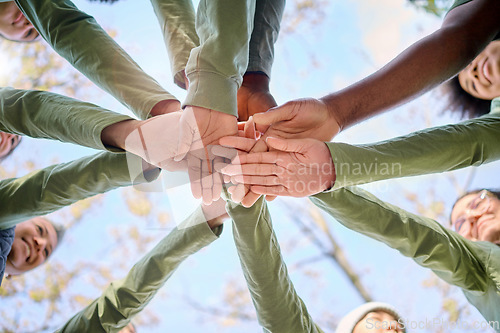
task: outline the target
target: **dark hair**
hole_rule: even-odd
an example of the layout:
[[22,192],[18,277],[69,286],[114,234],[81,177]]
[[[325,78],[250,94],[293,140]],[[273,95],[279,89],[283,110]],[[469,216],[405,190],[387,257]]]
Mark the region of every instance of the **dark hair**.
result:
[[479,189],[468,191],[457,198],[451,209],[450,213],[450,217],[449,220],[451,225],[451,213],[453,210],[458,201],[465,197],[466,196],[471,194],[475,194],[485,190],[496,196],[496,198],[500,200],[500,190],[486,189],[482,188],[484,189]]
[[441,85],[441,92],[445,95],[446,101],[446,107],[445,111],[456,113],[459,113],[461,118],[474,118],[489,113],[490,111],[491,100],[485,100],[474,97],[464,90],[461,86],[457,75],[453,77],[453,78]]

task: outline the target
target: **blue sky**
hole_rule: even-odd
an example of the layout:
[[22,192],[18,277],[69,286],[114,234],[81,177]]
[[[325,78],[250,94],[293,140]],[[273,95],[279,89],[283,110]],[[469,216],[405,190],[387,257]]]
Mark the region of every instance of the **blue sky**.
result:
[[[271,91],[279,104],[301,97],[319,97],[342,88],[379,68],[413,42],[439,27],[440,19],[417,11],[403,0],[324,1],[323,18],[317,25],[305,20],[294,33],[281,35],[277,45],[271,83]],[[259,330],[258,322],[220,322],[194,309],[185,301],[186,295],[207,306],[218,306],[228,286],[245,287],[232,240],[231,228],[228,222],[220,239],[185,262],[149,306],[157,321],[154,325],[146,324],[152,317],[139,318],[138,332],[254,332]],[[139,217],[127,211],[125,204],[126,199],[139,200],[141,195],[129,189],[115,191],[99,198],[79,224],[70,230],[64,243],[52,259],[78,266],[78,257],[109,268],[120,257],[127,257],[128,268],[145,253],[146,249],[136,249],[134,244],[118,253],[114,247],[122,244],[113,240],[115,235],[135,227],[146,237],[159,238],[168,232],[155,218],[160,214],[168,214],[171,218],[194,209],[197,204],[186,195],[177,195],[177,202],[165,193],[148,195],[154,207],[148,217]],[[346,229],[326,216],[331,229],[365,284],[377,300],[394,303],[406,317],[416,321],[439,316],[441,302],[436,290],[423,287],[423,281],[429,279],[432,275],[395,251]],[[294,268],[297,263],[319,255],[319,250],[309,243],[301,232],[290,220],[289,205],[308,208],[308,201],[304,199],[277,199],[270,207],[277,233],[296,288],[313,316],[321,322],[326,311],[334,313],[337,319],[362,302],[338,268],[325,259],[301,268]],[[137,1],[121,1],[112,6],[95,4],[80,0],[74,3],[83,10],[93,15],[102,26],[116,32],[116,39],[146,71],[181,100],[186,94],[172,83],[170,68],[158,23],[150,4]],[[430,126],[456,122],[456,117],[440,116],[439,96],[432,92],[411,103],[348,129],[334,140],[351,143],[367,143],[386,139]],[[445,175],[433,175],[371,184],[365,187],[382,198],[416,213],[416,206],[405,197],[416,192],[424,203],[436,199],[443,203],[447,213],[456,196],[455,181],[463,187],[471,171],[465,170]],[[6,166],[11,171],[34,155],[38,164],[45,165],[90,154],[92,150],[44,140],[26,140]],[[86,92],[86,100],[118,112],[130,114],[122,105],[94,86]],[[477,169],[470,188],[486,187],[498,179],[498,162]],[[98,296],[101,291],[92,286],[92,270],[81,276],[71,287],[90,299]],[[73,215],[70,207],[52,215],[55,221],[64,223]],[[32,305],[23,308],[22,316],[42,316],[45,310]],[[61,322],[77,310],[68,306],[68,311],[57,318]],[[126,273],[127,267],[112,272],[117,278]],[[476,310],[471,307],[471,318],[481,320]],[[293,8],[294,2],[289,0],[288,9]],[[454,295],[464,298],[456,289]],[[146,247],[151,248],[155,242],[150,242]],[[33,274],[45,274],[42,270]]]

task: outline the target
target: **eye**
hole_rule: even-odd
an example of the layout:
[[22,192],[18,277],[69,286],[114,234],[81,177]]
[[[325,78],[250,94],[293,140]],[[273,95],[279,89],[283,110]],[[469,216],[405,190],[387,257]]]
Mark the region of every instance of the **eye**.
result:
[[465,218],[461,217],[457,219],[454,226],[456,232],[460,232],[461,229],[465,221]]
[[47,249],[44,250],[45,257],[48,257],[49,255],[49,253]]
[[40,235],[44,234],[43,233],[43,230],[41,226],[37,225],[37,229],[38,229]]
[[27,34],[23,37],[26,39],[33,34],[34,29],[33,28],[29,30],[28,30]]

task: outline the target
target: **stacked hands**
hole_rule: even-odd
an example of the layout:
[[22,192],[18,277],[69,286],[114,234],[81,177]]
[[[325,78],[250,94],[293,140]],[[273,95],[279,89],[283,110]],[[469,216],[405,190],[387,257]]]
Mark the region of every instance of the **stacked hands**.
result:
[[228,190],[234,202],[239,202],[246,207],[252,206],[262,194],[270,201],[278,195],[301,197],[315,194],[330,188],[335,183],[335,171],[330,152],[324,141],[330,141],[340,130],[338,123],[321,99],[304,99],[291,101],[278,108],[266,85],[250,80],[244,80],[242,86],[238,92],[238,108],[239,118],[245,122],[237,123],[236,117],[225,113],[200,107],[188,106],[182,111],[171,112],[143,121],[136,122],[125,139],[124,149],[143,158],[149,163],[169,171],[187,170],[190,180],[192,193],[195,198],[201,198],[205,206],[220,198],[224,184],[232,183]]

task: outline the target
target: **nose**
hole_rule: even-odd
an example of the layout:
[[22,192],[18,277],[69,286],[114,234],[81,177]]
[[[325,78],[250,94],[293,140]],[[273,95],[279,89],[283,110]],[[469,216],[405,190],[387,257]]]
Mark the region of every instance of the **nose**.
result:
[[37,252],[41,252],[44,251],[47,244],[47,240],[45,238],[41,237],[34,237],[34,240],[35,248]]

